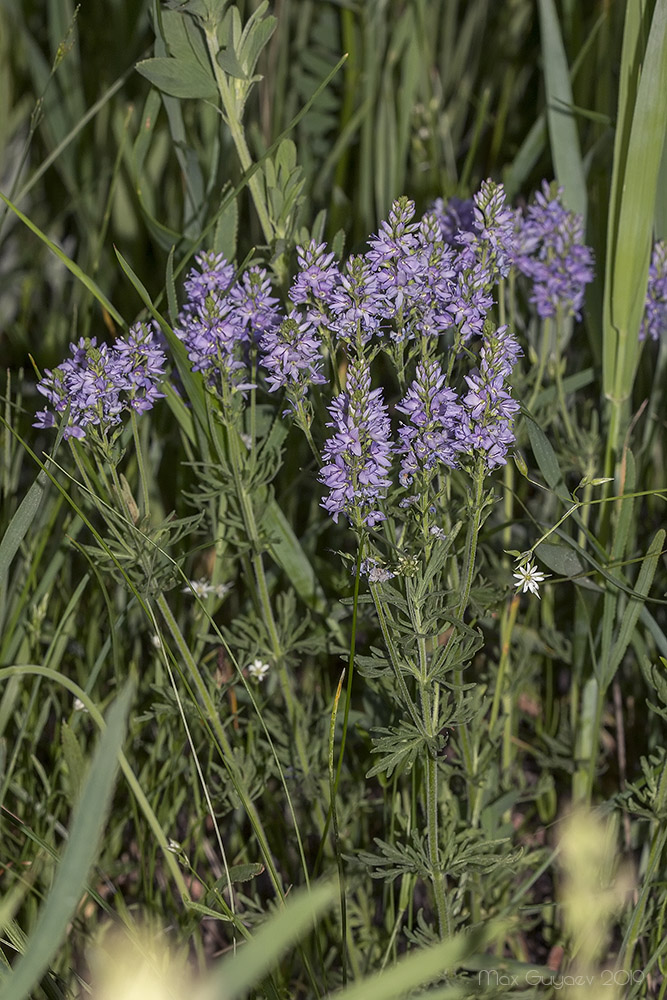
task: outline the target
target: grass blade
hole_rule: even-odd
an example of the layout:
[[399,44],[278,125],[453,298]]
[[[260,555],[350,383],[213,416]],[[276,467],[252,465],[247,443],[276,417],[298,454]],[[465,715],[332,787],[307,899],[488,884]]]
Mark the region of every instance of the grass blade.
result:
[[23,1000],[39,981],[66,935],[68,925],[76,910],[91,866],[95,860],[98,844],[113,791],[118,762],[118,756],[125,735],[126,723],[133,692],[133,685],[129,682],[110,710],[106,728],[98,744],[73,820],[68,841],[51,890],[38,919],[25,951],[16,963],[11,974],[5,979],[0,990],[0,1000]]
[[551,150],[557,180],[564,190],[564,200],[569,209],[587,219],[587,194],[578,133],[576,123],[572,113],[573,99],[568,66],[554,2],[550,0],[539,0],[539,8],[542,50],[547,101],[547,117]]
[[[611,255],[606,268],[603,358],[603,382],[605,394],[617,409],[628,399],[634,381],[640,347],[638,335],[646,294],[658,179],[666,132],[667,112],[667,0],[658,0],[655,7],[634,101],[634,83],[641,55],[637,50],[641,25],[635,5],[628,4],[621,73],[625,86],[621,90],[608,225],[608,251]],[[618,416],[612,428],[611,448],[615,448],[620,432]]]

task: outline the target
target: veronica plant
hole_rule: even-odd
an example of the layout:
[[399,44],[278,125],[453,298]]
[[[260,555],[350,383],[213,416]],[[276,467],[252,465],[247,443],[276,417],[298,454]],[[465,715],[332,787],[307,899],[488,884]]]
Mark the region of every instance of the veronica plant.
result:
[[[394,878],[396,870],[430,879],[440,935],[452,932],[460,919],[461,895],[472,871],[492,871],[502,857],[498,845],[476,842],[487,797],[485,777],[495,741],[502,670],[491,715],[491,739],[483,745],[481,720],[488,708],[481,686],[467,679],[474,656],[484,643],[480,621],[501,603],[511,585],[505,559],[489,548],[480,555],[481,529],[495,507],[494,471],[507,467],[520,406],[511,389],[523,352],[504,318],[505,281],[518,270],[531,281],[530,300],[545,323],[578,314],[593,264],[577,219],[563,209],[559,193],[545,186],[523,218],[508,207],[502,186],[487,181],[468,205],[438,206],[418,220],[412,201],[399,198],[365,250],[339,262],[325,244],[313,240],[297,249],[297,271],[283,306],[266,269],[254,264],[240,274],[221,254],[199,253],[184,283],[184,300],[173,327],[204,392],[207,445],[195,469],[208,527],[245,568],[259,617],[238,616],[226,639],[244,652],[249,678],[277,677],[293,733],[293,761],[307,782],[312,776],[305,712],[296,695],[292,665],[305,640],[284,600],[272,592],[266,565],[275,557],[268,517],[287,421],[306,434],[322,491],[321,504],[344,556],[356,566],[355,621],[361,579],[366,581],[385,651],[356,656],[354,628],[351,642],[344,733],[348,722],[356,661],[370,688],[382,693],[392,707],[386,725],[371,731],[372,777],[416,773],[414,831],[405,843],[394,844],[390,869],[386,852],[363,852],[362,860],[374,876]],[[78,344],[71,358],[39,385],[52,407],[38,416],[38,426],[52,426],[64,412],[67,436],[88,442],[115,440],[123,410],[130,411],[139,466],[143,465],[135,418],[161,396],[166,361],[156,328],[140,325],[115,345]],[[183,635],[162,594],[158,606],[204,697],[208,697]],[[523,593],[537,594],[546,576],[531,562],[532,549],[514,574]],[[246,794],[245,805],[278,892],[280,882],[258,812]],[[205,599],[225,600],[230,584],[216,574],[198,585]],[[445,765],[443,754],[448,733],[454,732],[457,757]],[[116,493],[127,507],[128,488],[114,473]],[[452,846],[464,832],[470,841],[459,858]],[[232,754],[224,731],[215,730],[225,758]],[[314,814],[320,835],[327,823],[318,801]],[[231,755],[230,776],[238,788],[243,782]],[[493,583],[480,578],[480,560]]]

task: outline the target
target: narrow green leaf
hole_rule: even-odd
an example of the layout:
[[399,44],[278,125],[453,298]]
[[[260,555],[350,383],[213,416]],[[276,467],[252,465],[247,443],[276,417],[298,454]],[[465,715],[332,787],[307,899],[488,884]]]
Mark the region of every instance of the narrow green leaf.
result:
[[576,551],[572,547],[546,542],[542,542],[535,550],[537,556],[547,567],[560,576],[574,578],[575,583],[589,589],[599,592],[601,588],[586,576],[587,566]]
[[326,599],[312,566],[290,524],[278,504],[274,501],[267,512],[264,523],[270,537],[270,554],[275,561],[285,572],[292,585],[303,601],[314,610],[321,612],[326,608]]
[[541,43],[547,102],[547,115],[551,152],[557,179],[564,190],[564,201],[568,208],[586,219],[587,211],[587,194],[579,138],[576,123],[572,113],[573,99],[569,71],[554,0],[539,0]]
[[[645,301],[656,200],[657,184],[667,128],[667,0],[657,0],[643,57],[639,50],[642,24],[637,4],[627,4],[621,76],[625,84],[619,95],[619,108],[608,225],[608,244],[610,256],[606,270],[603,357],[603,382],[605,394],[618,406],[628,398],[634,381],[640,347],[638,336]],[[640,72],[634,103],[635,79]]]
[[607,685],[611,682],[630,642],[646,597],[651,587],[659,559],[662,553],[666,534],[664,529],[660,529],[656,534],[643,561],[634,590],[634,596],[628,600],[617,637],[608,662],[601,665],[604,672],[604,679]]
[[180,99],[194,99],[215,100],[218,93],[213,75],[206,72],[198,61],[194,59],[154,57],[136,63],[136,70],[161,92]]
[[174,269],[173,265],[175,248],[172,246],[169,253],[166,267],[165,286],[169,315],[172,326],[176,323],[179,312],[177,296],[174,275]]
[[572,500],[564,484],[564,478],[555,452],[546,436],[537,423],[531,418],[526,418],[526,426],[532,449],[539,468],[547,484],[559,498],[568,501]]
[[228,261],[232,261],[236,258],[238,226],[238,207],[237,198],[227,199],[225,194],[226,205],[220,213],[216,226],[213,244],[213,248],[216,253],[222,253]]
[[64,719],[61,724],[61,746],[65,763],[67,767],[67,783],[70,804],[74,804],[77,800],[83,783],[85,772],[85,759],[79,743],[71,728]]
[[37,985],[67,934],[69,924],[79,904],[89,871],[97,855],[98,845],[111,799],[133,691],[129,682],[109,711],[106,727],[98,743],[71,826],[68,840],[53,884],[40,913],[23,955],[16,962],[11,973],[0,982],[0,1000],[24,1000]]

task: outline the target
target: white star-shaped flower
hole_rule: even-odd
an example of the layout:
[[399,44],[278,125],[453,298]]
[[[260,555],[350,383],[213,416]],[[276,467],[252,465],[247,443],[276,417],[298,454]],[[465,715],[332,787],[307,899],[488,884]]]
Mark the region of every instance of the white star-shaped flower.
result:
[[520,566],[513,576],[517,580],[516,589],[524,593],[530,592],[540,598],[539,590],[539,586],[546,578],[550,574],[545,574],[537,569],[537,568],[532,562],[528,562],[524,566]]
[[248,674],[259,682],[263,681],[270,668],[269,664],[265,663],[258,657],[248,666]]
[[199,580],[190,580],[186,586],[182,588],[182,593],[191,593],[202,599],[207,597],[211,590],[211,586],[204,578]]

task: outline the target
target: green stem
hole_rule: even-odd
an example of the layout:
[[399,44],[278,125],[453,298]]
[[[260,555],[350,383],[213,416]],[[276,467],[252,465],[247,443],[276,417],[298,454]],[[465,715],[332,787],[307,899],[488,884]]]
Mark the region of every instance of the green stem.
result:
[[457,619],[462,620],[468,604],[474,573],[478,539],[481,522],[484,475],[484,467],[483,460],[479,459],[477,463],[474,475],[474,484],[475,492],[474,497],[472,518],[468,526],[466,541],[466,549],[463,574],[464,584],[456,614]]
[[[238,112],[236,99],[231,90],[225,74],[218,62],[219,47],[215,27],[206,24],[205,30],[206,40],[212,67],[220,95],[224,114],[244,173],[248,173],[254,165],[246,141],[244,132]],[[271,244],[274,234],[274,230],[268,213],[261,181],[257,173],[253,173],[248,183],[258,217],[267,245]]]
[[438,845],[438,782],[437,759],[427,749],[426,754],[427,782],[427,832],[429,859],[437,912],[440,936],[443,940],[452,933],[451,922],[446,900],[444,884],[444,874],[440,869]]
[[[424,749],[424,760],[427,780],[426,799],[427,827],[427,843],[440,935],[443,940],[451,931],[449,915],[444,886],[444,875],[440,868],[438,826],[439,798],[438,793],[438,775],[437,760],[432,747],[427,744]],[[419,663],[419,682],[423,724],[427,735],[432,739],[436,735],[437,719],[437,694],[432,702],[432,686],[428,674],[428,656],[419,603],[415,600],[408,581],[408,603],[413,627],[418,638],[417,643]]]
[[654,834],[646,870],[644,874],[641,895],[635,908],[632,920],[627,930],[623,944],[623,960],[619,967],[625,969],[630,969],[633,955],[641,930],[649,897],[653,884],[653,877],[667,842],[667,826],[656,823]]
[[[472,517],[468,525],[463,576],[463,589],[460,594],[460,599],[455,616],[458,620],[463,621],[470,595],[475,566],[478,539],[481,522],[484,475],[484,468],[483,459],[478,459],[474,475],[474,496]],[[467,722],[463,722],[460,727],[461,741],[461,747],[468,776],[472,778],[476,768]],[[455,672],[455,680],[458,687],[463,685],[463,671],[460,667]],[[475,786],[470,785],[470,803],[474,810]],[[460,641],[460,635],[455,632],[449,641],[456,644]]]
[[348,962],[347,949],[347,915],[345,885],[345,875],[340,844],[340,838],[336,805],[336,796],[337,784],[334,767],[335,724],[345,671],[342,672],[338,685],[331,716],[329,734],[328,759],[330,795],[330,814],[332,819],[334,838],[334,848],[338,867],[341,916],[342,979],[344,987],[347,983],[347,966]]
[[150,505],[148,489],[148,483],[143,455],[138,429],[137,415],[135,411],[131,409],[131,423],[136,452],[143,502],[143,509],[142,513],[145,518],[148,518],[150,513]]
[[567,436],[570,441],[574,441],[574,431],[568,413],[563,386],[561,370],[560,359],[558,358],[556,362],[556,371],[555,376],[557,393],[561,412],[561,416],[564,424]]
[[509,607],[504,609],[501,625],[501,654],[496,684],[489,723],[489,731],[492,733],[498,718],[501,698],[503,691],[505,676],[508,670],[510,659],[511,636],[516,619],[520,600],[519,595],[515,594],[511,599]]
[[538,368],[532,393],[527,404],[528,411],[532,412],[534,404],[541,388],[549,350],[551,337],[551,319],[547,317],[542,324],[542,335]]

